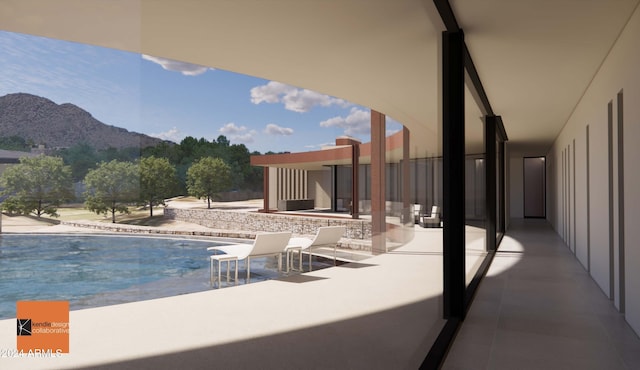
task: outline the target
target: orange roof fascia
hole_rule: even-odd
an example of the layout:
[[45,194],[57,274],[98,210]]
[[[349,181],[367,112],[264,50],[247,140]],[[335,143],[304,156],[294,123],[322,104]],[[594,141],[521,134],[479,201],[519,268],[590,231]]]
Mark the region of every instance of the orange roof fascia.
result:
[[[267,154],[251,156],[250,161],[251,165],[256,166],[262,166],[266,167],[280,165],[288,165],[308,163],[347,160],[351,158],[351,146],[336,146],[338,147],[314,151],[293,153]],[[402,130],[385,138],[386,151],[391,151],[402,147],[403,143],[403,137]],[[360,145],[360,157],[371,157],[371,143],[365,143]]]

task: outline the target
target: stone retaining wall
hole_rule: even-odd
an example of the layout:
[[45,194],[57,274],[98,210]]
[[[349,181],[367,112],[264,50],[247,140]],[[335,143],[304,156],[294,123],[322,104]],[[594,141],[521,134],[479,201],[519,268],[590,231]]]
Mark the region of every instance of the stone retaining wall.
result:
[[227,238],[250,239],[255,239],[256,232],[248,232],[229,230],[214,230],[208,231],[165,229],[156,227],[108,223],[85,221],[61,221],[60,224],[75,227],[119,233],[142,234],[174,235],[179,236],[196,236],[219,237]]
[[[258,231],[241,231],[233,229],[214,229],[205,231],[197,230],[191,230],[169,229],[147,226],[143,226],[86,221],[61,221],[60,224],[70,226],[104,231],[111,233],[147,234],[152,235],[194,236],[246,239],[254,239]],[[356,239],[352,239],[343,237],[338,244],[339,248],[367,251],[371,251],[371,245],[370,240]],[[311,233],[303,234],[309,236],[315,234],[315,230]]]
[[215,229],[258,231],[267,232],[290,231],[294,234],[309,235],[315,235],[319,226],[346,226],[345,238],[351,239],[370,240],[372,233],[370,220],[358,220],[343,218],[330,218],[251,212],[239,212],[211,209],[187,209],[165,208],[164,213],[165,218],[193,223]]

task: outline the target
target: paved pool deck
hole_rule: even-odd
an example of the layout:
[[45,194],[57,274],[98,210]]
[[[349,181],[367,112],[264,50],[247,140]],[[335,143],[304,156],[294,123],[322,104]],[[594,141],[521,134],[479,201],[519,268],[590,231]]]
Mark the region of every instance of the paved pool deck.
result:
[[[314,369],[343,368],[360,369],[418,368],[443,325],[441,310],[442,275],[441,234],[437,229],[414,228],[411,241],[391,252],[344,265],[268,281],[158,299],[75,311],[70,312],[70,353],[57,358],[0,358],[0,369],[116,368],[147,369],[201,368],[240,369]],[[0,349],[14,349],[16,344],[16,320],[0,320]],[[30,224],[32,232],[87,232],[82,228],[62,225],[35,227]],[[4,218],[3,231],[11,229]],[[28,226],[15,226],[25,232]]]

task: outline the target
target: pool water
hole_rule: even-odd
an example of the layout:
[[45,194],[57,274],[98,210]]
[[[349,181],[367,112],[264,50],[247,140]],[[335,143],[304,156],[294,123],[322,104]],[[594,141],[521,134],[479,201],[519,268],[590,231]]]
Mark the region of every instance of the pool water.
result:
[[205,249],[210,246],[228,244],[228,242],[166,238],[156,238],[129,236],[39,235],[17,235],[1,234],[0,239],[0,319],[15,317],[15,302],[21,300],[65,300],[70,302],[71,309],[77,309],[163,297],[210,289],[209,280],[209,256],[211,252]]

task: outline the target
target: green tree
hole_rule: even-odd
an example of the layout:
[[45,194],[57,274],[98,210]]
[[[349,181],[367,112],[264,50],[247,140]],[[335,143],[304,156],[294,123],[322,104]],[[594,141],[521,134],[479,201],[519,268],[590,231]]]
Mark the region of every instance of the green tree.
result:
[[153,205],[165,205],[164,199],[172,195],[176,188],[177,184],[176,169],[172,166],[167,158],[157,158],[153,156],[140,159],[140,183],[141,199],[145,204],[149,206],[150,214],[151,218],[153,215]]
[[69,148],[60,150],[58,154],[62,156],[67,165],[71,166],[73,181],[81,181],[86,175],[90,169],[95,167],[99,161],[96,150],[87,143],[79,143]]
[[250,188],[249,180],[252,169],[250,162],[250,153],[244,144],[234,144],[229,146],[225,147],[225,156],[224,158],[225,162],[229,164],[232,169],[234,176],[232,180],[232,189],[246,189]]
[[216,141],[218,145],[222,146],[227,147],[230,145],[230,142],[225,135],[219,135]]
[[198,140],[196,138],[189,136],[187,136],[181,141],[179,145],[181,149],[183,156],[184,157],[182,158],[187,157],[187,158],[192,157],[197,148],[198,144]]
[[229,189],[231,182],[231,169],[224,161],[218,158],[205,157],[195,162],[187,171],[187,187],[188,193],[200,199],[205,198],[207,199],[208,208],[210,208],[211,199],[218,193]]
[[129,214],[130,212],[127,205],[140,199],[140,177],[138,165],[131,162],[122,162],[115,160],[108,162],[101,162],[96,169],[90,170],[85,177],[84,182],[86,189],[85,195],[86,199],[85,204],[86,208],[98,214],[106,214],[111,213],[112,221],[115,224],[115,216],[116,212]]
[[23,137],[16,136],[12,136],[8,137],[0,137],[0,149],[16,151],[20,151],[29,152],[30,150],[30,146]]
[[138,147],[120,148],[111,147],[97,151],[98,159],[100,160],[96,162],[109,162],[113,160],[116,160],[124,162],[129,161],[134,161],[140,158],[141,154],[141,149]]
[[38,218],[45,214],[58,217],[57,207],[64,202],[73,199],[71,168],[64,165],[63,158],[40,155],[36,157],[23,157],[17,165],[11,166],[5,170],[0,178],[0,186],[4,189],[1,194],[9,196],[3,205],[7,210],[24,214],[34,213]]
[[157,145],[148,147],[142,149],[141,155],[144,157],[154,156],[156,157],[167,158],[172,164],[176,165],[182,160],[183,154],[180,146],[172,143],[162,142]]
[[147,157],[151,156],[168,158],[170,163],[175,166],[178,179],[178,191],[182,194],[187,193],[186,181],[188,168],[196,161],[201,158],[207,157],[220,158],[231,168],[232,189],[243,189],[260,190],[262,186],[262,168],[250,166],[250,155],[261,154],[257,152],[250,153],[244,144],[232,144],[224,135],[220,135],[216,139],[209,141],[204,138],[197,139],[193,137],[186,137],[178,144],[163,142],[154,147],[147,147],[142,150],[142,156]]

